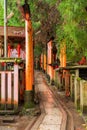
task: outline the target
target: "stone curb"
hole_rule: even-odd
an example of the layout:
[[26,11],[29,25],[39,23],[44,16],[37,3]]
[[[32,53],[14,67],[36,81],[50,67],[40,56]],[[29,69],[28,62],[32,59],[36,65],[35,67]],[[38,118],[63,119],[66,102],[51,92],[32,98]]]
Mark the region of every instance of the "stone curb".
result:
[[[62,114],[62,118],[61,129],[59,130],[66,130],[67,120],[67,115],[65,111],[63,110],[60,99],[59,102],[58,106]],[[51,86],[50,88],[53,93],[55,92],[53,90]],[[56,96],[55,94],[54,96]]]

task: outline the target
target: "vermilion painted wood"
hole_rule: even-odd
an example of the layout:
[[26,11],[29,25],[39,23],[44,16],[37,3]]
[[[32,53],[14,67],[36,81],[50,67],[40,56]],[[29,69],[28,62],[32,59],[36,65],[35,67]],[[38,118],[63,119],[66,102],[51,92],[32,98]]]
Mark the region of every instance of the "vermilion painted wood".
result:
[[8,57],[10,57],[11,51],[11,47],[12,46],[8,45]]
[[41,55],[41,67],[43,70],[43,52]]
[[19,43],[17,46],[18,58],[20,58],[20,51],[21,47]]
[[32,30],[32,25],[29,14],[26,14],[26,19],[30,19],[29,20],[25,20],[26,26],[25,25],[26,29],[25,27],[26,32],[25,36],[26,34],[26,77],[25,75],[26,79],[26,91],[32,91],[33,87],[32,89],[33,83],[33,45]]
[[47,55],[48,53],[48,58],[47,56],[48,62],[47,60],[48,64],[48,65],[47,71],[49,76],[50,76],[51,80],[53,79],[53,70],[52,72],[53,69],[51,65],[49,65],[50,64],[52,64],[52,41],[53,40],[49,41],[48,46],[47,50],[48,49]]
[[60,56],[60,66],[62,67],[66,67],[66,44],[64,40],[61,45]]
[[44,54],[44,69],[46,72],[46,54]]

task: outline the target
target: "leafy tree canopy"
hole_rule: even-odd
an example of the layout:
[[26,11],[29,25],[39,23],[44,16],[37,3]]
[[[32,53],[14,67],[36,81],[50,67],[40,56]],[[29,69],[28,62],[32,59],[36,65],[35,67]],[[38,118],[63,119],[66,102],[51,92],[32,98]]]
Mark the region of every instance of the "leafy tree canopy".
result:
[[[79,56],[85,55],[87,56],[87,33],[87,1],[83,0],[42,0],[28,0],[28,2],[30,6],[32,22],[34,30],[34,35],[35,43],[41,43],[43,44],[47,43],[52,36],[56,38],[57,38],[58,48],[60,45],[62,40],[65,39],[67,47],[67,56],[68,60],[72,60],[76,58],[74,57],[77,56],[77,59],[81,57]],[[8,7],[7,14],[7,15],[11,13],[9,12],[13,12],[14,14],[14,16],[10,19],[8,21],[8,25],[11,26],[24,26],[24,20],[17,6],[17,1],[20,1],[20,5],[22,5],[24,4],[24,0],[12,0],[14,1],[8,0],[7,9]],[[1,7],[0,14],[0,25],[3,25],[4,21],[4,5],[3,1],[5,0],[0,0],[0,9]],[[59,48],[58,49],[59,51]]]
[[[24,20],[21,13],[18,8],[17,4],[17,0],[13,0],[13,1],[8,0],[7,3],[7,17],[12,11],[14,14],[14,16],[9,19],[7,23],[9,27],[10,26],[24,26]],[[39,27],[40,26],[40,22],[38,21],[34,21],[34,20],[36,16],[35,17],[36,11],[35,13],[36,9],[36,5],[34,4],[37,2],[31,1],[29,3],[31,11],[32,16],[32,20],[33,26],[35,29]],[[0,13],[0,19],[1,17],[0,21],[0,25],[4,25],[4,1],[2,0],[0,0],[0,4],[1,8]],[[23,5],[24,4],[24,0],[20,0],[20,5]]]
[[57,35],[61,35],[58,38],[58,40],[61,44],[62,39],[66,39],[67,49],[67,55],[68,59],[69,59],[73,58],[75,61],[75,58],[73,57],[77,56],[78,58],[83,55],[85,55],[84,50],[86,50],[87,51],[85,48],[87,47],[87,39],[86,41],[87,37],[87,10],[86,12],[87,1],[81,0],[76,1],[74,0],[65,0],[61,1],[58,7],[58,9],[60,13],[60,24],[57,29]]

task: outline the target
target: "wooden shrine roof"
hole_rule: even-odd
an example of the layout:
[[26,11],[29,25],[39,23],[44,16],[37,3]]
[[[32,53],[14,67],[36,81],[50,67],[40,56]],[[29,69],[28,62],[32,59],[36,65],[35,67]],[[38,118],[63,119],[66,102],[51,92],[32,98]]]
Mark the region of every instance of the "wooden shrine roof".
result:
[[[7,34],[9,41],[12,41],[14,43],[18,43],[19,41],[19,43],[24,41],[25,39],[25,28],[24,27],[20,27],[8,26],[7,29]],[[4,26],[0,26],[0,38],[1,36],[3,40],[4,37]]]
[[[25,37],[25,28],[23,27],[18,27],[8,26],[7,29],[7,33],[9,37]],[[4,27],[2,26],[0,26],[0,36],[4,36]]]

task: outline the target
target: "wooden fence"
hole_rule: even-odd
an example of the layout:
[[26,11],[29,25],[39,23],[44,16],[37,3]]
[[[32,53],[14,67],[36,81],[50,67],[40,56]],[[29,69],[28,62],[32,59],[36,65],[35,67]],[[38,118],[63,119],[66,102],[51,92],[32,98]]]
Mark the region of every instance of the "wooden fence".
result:
[[57,72],[55,69],[55,79],[54,77],[56,85],[57,86],[59,90],[65,90],[65,95],[67,91],[68,93],[69,91],[68,95],[69,93],[68,97],[69,95],[74,102],[76,107],[76,108],[81,110],[83,112],[87,112],[87,80],[84,80],[79,77],[80,76],[76,74],[78,73],[72,73],[74,74],[70,73],[72,74],[68,73],[68,75],[65,71],[65,74],[61,73],[59,73],[61,72],[57,70]]
[[0,108],[1,110],[8,109],[14,109],[18,107],[18,103],[19,99],[18,100],[19,96],[18,98],[19,93],[18,95],[19,91],[18,84],[19,76],[18,69],[18,65],[15,64],[14,66],[14,70],[12,71],[0,71]]

